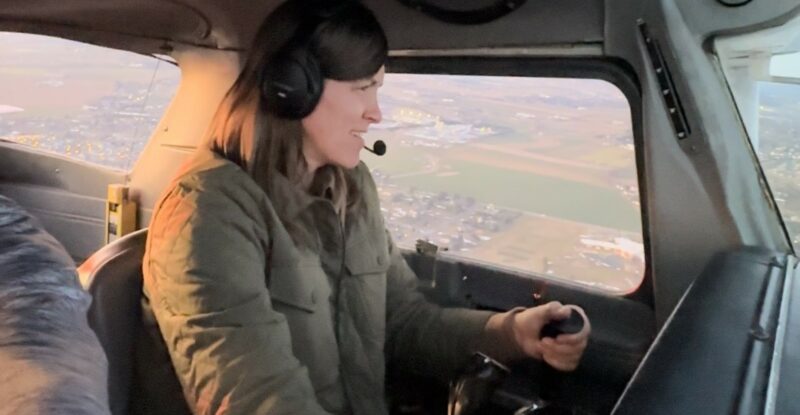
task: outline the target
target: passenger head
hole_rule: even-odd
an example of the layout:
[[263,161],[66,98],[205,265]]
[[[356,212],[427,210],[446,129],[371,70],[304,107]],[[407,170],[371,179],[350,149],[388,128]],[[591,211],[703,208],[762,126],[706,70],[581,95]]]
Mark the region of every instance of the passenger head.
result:
[[208,133],[212,149],[240,166],[267,190],[269,175],[275,170],[296,182],[309,181],[308,172],[326,171],[335,183],[334,192],[346,191],[343,170],[357,166],[363,142],[361,136],[372,123],[379,122],[381,117],[376,94],[383,78],[383,69],[388,49],[386,37],[373,14],[357,1],[318,1],[288,0],[273,11],[259,29],[240,75],[223,100],[213,120]]

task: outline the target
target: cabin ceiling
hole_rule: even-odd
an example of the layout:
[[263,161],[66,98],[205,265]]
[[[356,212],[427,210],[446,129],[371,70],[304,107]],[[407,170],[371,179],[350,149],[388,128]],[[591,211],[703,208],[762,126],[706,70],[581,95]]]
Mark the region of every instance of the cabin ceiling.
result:
[[[150,53],[163,51],[169,43],[187,44],[218,49],[246,49],[261,21],[280,1],[270,0],[41,0],[0,0],[0,31],[16,31],[58,36],[108,46]],[[603,42],[604,0],[528,0],[513,12],[493,22],[470,26],[442,23],[404,5],[398,0],[363,0],[375,13],[384,26],[393,50],[418,49],[462,49],[488,47],[516,47],[592,43]],[[494,4],[498,0],[427,0],[440,7],[457,10],[479,8]]]

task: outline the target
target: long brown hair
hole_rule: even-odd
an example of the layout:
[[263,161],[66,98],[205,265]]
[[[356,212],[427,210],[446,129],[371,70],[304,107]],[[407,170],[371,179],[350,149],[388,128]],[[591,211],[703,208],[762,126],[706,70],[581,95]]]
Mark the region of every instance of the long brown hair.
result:
[[[206,137],[213,151],[241,167],[270,195],[270,175],[277,173],[284,175],[293,183],[300,184],[307,172],[307,166],[302,153],[303,141],[303,129],[300,121],[281,118],[268,112],[261,94],[261,83],[271,61],[286,45],[307,34],[303,32],[311,18],[320,20],[307,43],[309,50],[319,62],[323,78],[345,81],[364,79],[376,73],[385,62],[388,52],[387,38],[375,17],[368,9],[355,0],[345,2],[337,12],[320,19],[314,1],[288,0],[277,8],[267,17],[257,33],[241,73],[222,101],[212,121]],[[317,170],[315,179],[327,176],[334,194],[329,195],[343,216],[345,205],[352,205],[355,188],[348,185],[343,169],[337,166],[326,166]],[[323,187],[311,185],[311,189]]]

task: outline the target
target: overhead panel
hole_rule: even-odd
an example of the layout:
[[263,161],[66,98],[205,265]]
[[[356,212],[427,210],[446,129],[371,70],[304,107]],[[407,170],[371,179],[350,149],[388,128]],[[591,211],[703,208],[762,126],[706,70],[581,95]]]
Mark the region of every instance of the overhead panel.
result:
[[[280,2],[275,0],[223,2],[215,0],[5,0],[0,11],[0,30],[21,31],[53,35],[145,52],[161,52],[165,41],[222,49],[247,49],[265,16]],[[375,13],[387,32],[391,49],[457,49],[491,47],[521,47],[595,43],[603,41],[604,0],[463,0],[363,0]],[[431,10],[455,11],[468,18],[465,25],[435,17]]]
[[603,42],[604,8],[602,0],[531,0],[514,2],[514,9],[487,23],[463,24],[443,21],[437,18],[434,13],[426,13],[425,7],[409,8],[409,4],[425,4],[428,10],[434,9],[466,12],[484,9],[488,13],[496,13],[498,0],[404,0],[400,1],[366,0],[367,4],[374,9],[386,29],[391,49],[462,49],[488,47],[509,47],[555,45]]
[[108,1],[74,0],[67,1],[55,0],[5,0],[0,11],[0,30],[11,30],[60,36],[78,37],[70,34],[86,32],[87,40],[94,40],[98,43],[103,43],[103,33],[107,33],[109,38],[120,35],[161,40],[174,40],[192,43],[202,42],[210,35],[212,27],[202,11],[188,4],[173,0],[118,0]]

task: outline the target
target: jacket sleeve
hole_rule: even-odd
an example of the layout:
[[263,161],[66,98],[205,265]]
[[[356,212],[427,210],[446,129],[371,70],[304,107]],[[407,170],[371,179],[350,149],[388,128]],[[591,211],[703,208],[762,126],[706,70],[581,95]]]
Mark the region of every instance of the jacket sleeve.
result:
[[445,381],[451,379],[455,372],[465,364],[468,358],[476,349],[484,334],[484,328],[492,312],[454,308],[444,308],[427,301],[417,289],[417,277],[407,264],[387,231],[387,235],[390,259],[390,266],[387,272],[387,334],[386,351],[388,359],[394,364],[420,374],[431,375]]
[[222,192],[204,192],[179,186],[163,201],[150,229],[144,268],[144,289],[149,298],[161,332],[190,407],[197,414],[325,414],[318,403],[306,369],[292,353],[290,333],[285,317],[273,309],[265,281],[265,259],[266,229],[258,218],[257,208]]

